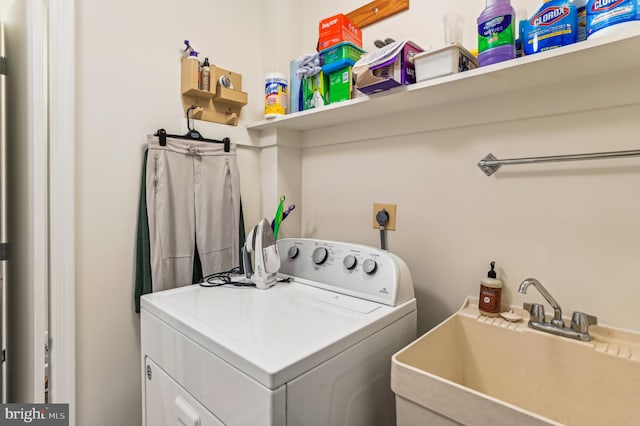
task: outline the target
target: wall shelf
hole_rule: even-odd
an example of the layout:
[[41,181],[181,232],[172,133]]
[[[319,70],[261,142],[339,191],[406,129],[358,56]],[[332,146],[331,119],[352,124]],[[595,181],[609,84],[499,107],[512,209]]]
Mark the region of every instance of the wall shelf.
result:
[[[286,129],[300,131],[322,129],[411,111],[463,106],[471,101],[481,108],[483,101],[516,94],[524,96],[530,92],[542,97],[546,92],[553,97],[548,103],[564,100],[562,108],[550,108],[550,113],[578,111],[640,102],[640,57],[634,53],[640,51],[640,31],[636,31],[594,39],[557,49],[457,74],[426,81],[367,97],[362,97],[316,109],[295,113],[269,120],[258,121],[247,126],[250,130]],[[469,113],[460,119],[460,125],[497,121],[496,117],[513,117],[514,104],[507,102],[491,102],[486,105],[491,108],[491,114],[485,114],[478,118]],[[537,108],[523,109],[522,116],[545,115]],[[622,83],[627,83],[629,90],[620,91]],[[439,128],[438,121],[433,119],[432,128]],[[579,89],[584,88],[585,94],[575,96]],[[597,88],[590,97],[589,92],[595,84]],[[576,102],[569,102],[566,98],[574,98]]]
[[197,89],[191,88],[184,91],[183,95],[188,97],[192,97],[206,99],[212,99],[215,95],[215,91],[211,92]]
[[[196,60],[182,58],[181,63],[181,95],[183,107],[185,114],[190,110],[195,109],[191,117],[197,119],[234,126],[237,126],[241,110],[248,101],[247,93],[242,91],[242,75],[210,64],[210,90],[199,90],[199,66]],[[221,76],[227,76],[233,88],[226,88],[218,83]]]

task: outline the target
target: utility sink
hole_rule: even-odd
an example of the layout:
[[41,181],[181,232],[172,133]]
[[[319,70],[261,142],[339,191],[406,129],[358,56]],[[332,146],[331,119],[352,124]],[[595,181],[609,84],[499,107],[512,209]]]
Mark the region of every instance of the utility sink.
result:
[[534,330],[527,326],[528,313],[520,308],[513,311],[523,317],[521,322],[509,322],[500,317],[491,318],[479,314],[476,300],[468,299],[458,312],[393,356],[391,386],[396,395],[397,425],[404,425],[539,425],[640,425],[640,334],[599,326],[591,326],[592,342],[582,342]]

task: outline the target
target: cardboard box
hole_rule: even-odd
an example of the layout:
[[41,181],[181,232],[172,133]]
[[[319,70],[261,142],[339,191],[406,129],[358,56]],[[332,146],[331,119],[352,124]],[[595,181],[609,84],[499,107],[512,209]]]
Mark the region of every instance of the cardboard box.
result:
[[423,49],[408,40],[395,56],[384,62],[371,66],[366,69],[356,69],[356,88],[367,95],[387,90],[399,86],[412,84],[416,82],[415,68],[411,59],[415,54],[423,51]]
[[319,24],[319,33],[318,50],[322,50],[344,41],[348,41],[359,47],[362,47],[362,31],[357,27],[343,14],[339,14],[334,16],[321,20]]
[[328,76],[323,72],[321,72],[311,77],[304,77],[302,82],[303,92],[303,106],[304,110],[320,107],[328,104],[327,94],[328,92]]
[[329,75],[329,104],[351,99],[352,85],[352,66],[347,66]]

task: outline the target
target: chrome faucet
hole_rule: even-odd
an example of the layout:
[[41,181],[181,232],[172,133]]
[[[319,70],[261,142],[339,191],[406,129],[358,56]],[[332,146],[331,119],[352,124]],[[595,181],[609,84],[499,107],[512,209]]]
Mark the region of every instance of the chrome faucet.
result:
[[562,317],[562,310],[559,304],[536,278],[527,278],[519,285],[518,293],[526,294],[528,287],[533,285],[547,301],[554,310],[554,315],[551,322],[547,322],[545,317],[544,306],[536,303],[524,303],[522,307],[530,313],[530,319],[528,323],[529,327],[535,329],[546,332],[583,341],[590,341],[591,337],[588,332],[589,326],[597,324],[597,318],[582,312],[574,312],[572,316],[570,328],[567,328]]
[[554,310],[554,316],[550,324],[552,324],[563,329],[565,325],[562,316],[562,310],[559,304],[551,295],[541,283],[537,279],[533,278],[526,278],[520,285],[518,291],[519,293],[526,294],[529,286],[533,285],[547,301],[551,306]]

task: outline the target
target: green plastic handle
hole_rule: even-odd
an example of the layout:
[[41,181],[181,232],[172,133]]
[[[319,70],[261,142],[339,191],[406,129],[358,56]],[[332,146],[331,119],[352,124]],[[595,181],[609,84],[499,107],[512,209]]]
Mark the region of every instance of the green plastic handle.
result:
[[274,237],[277,241],[279,228],[282,221],[283,209],[283,205],[285,200],[285,196],[283,195],[280,199],[279,203],[274,220],[275,221],[274,228]]

